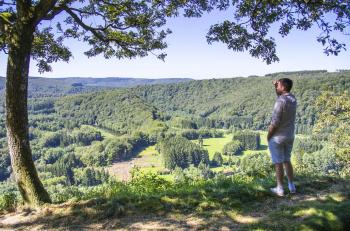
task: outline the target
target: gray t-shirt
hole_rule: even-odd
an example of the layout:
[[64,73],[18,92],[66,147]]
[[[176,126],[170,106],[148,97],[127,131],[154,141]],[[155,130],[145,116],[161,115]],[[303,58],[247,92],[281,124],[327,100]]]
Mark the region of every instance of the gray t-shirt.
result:
[[294,139],[295,131],[295,121],[296,113],[297,101],[294,95],[290,93],[288,94],[279,96],[276,100],[273,111],[272,117],[271,124],[277,128],[275,132],[272,137],[276,139],[282,140],[287,139]]

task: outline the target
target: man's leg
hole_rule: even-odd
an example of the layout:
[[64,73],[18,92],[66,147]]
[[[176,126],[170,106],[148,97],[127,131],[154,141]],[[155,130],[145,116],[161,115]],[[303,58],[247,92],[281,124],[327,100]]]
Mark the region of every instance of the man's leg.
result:
[[288,182],[293,182],[294,178],[293,172],[293,168],[291,162],[289,161],[287,162],[285,162],[283,163],[285,171],[287,176]]
[[270,139],[268,143],[272,161],[274,163],[276,175],[277,185],[277,187],[273,188],[270,189],[272,193],[279,196],[283,196],[284,195],[283,186],[283,178],[284,174],[283,163],[283,154],[284,150],[283,150],[281,145],[273,140],[274,139]]
[[282,163],[278,163],[276,164],[275,165],[275,170],[276,174],[277,186],[279,188],[283,188],[283,182],[284,172],[283,165]]
[[293,181],[294,180],[293,169],[292,165],[290,161],[288,161],[283,163],[285,171],[287,176],[288,182],[288,186],[291,193],[296,193],[296,189]]
[[294,181],[293,167],[292,166],[290,159],[293,146],[294,139],[293,139],[286,141],[285,150],[285,158],[283,162],[284,168],[287,176],[288,182],[289,191],[292,193],[296,193],[296,189],[293,181]]

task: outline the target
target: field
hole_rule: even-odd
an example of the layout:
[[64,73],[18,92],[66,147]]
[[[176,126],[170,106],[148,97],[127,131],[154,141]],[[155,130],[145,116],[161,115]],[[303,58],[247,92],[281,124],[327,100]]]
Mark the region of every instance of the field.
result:
[[[115,162],[112,166],[108,167],[108,172],[116,177],[120,180],[128,181],[132,177],[130,172],[133,168],[138,167],[143,172],[148,172],[157,173],[161,172],[165,170],[162,162],[162,158],[158,151],[155,148],[155,144],[146,148],[136,155],[136,157],[130,160],[116,163]],[[203,147],[208,150],[210,160],[211,161],[216,151],[222,153],[225,144],[229,143],[232,139],[233,134],[226,134],[226,132],[222,138],[209,138],[203,139]],[[263,152],[267,152],[267,143],[266,138],[267,132],[263,131],[260,131],[261,141],[261,146],[260,150],[248,150],[244,151],[242,155],[250,153]],[[230,166],[221,166],[210,169],[216,172],[222,172],[230,171]],[[174,179],[172,174],[162,174],[161,176],[166,179],[170,180]],[[105,131],[101,134],[107,138],[112,138],[113,135]],[[223,155],[223,159],[226,161],[230,157]],[[194,143],[198,143],[198,140],[193,140]]]

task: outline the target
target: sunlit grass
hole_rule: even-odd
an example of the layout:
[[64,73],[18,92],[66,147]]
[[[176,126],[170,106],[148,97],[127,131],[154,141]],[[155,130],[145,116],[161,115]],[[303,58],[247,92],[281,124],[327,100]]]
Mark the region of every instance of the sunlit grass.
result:
[[[216,151],[222,153],[223,147],[232,140],[232,134],[224,134],[224,137],[220,138],[211,138],[203,139],[203,147],[208,150],[210,160],[211,159],[212,159]],[[198,140],[197,140],[192,141],[198,144]],[[223,156],[223,157],[224,159],[229,157]]]
[[158,160],[160,156],[160,155],[158,151],[155,149],[155,145],[151,145],[153,146],[149,146],[143,150],[137,155],[141,157],[152,156],[158,156]]
[[245,224],[253,224],[259,222],[261,218],[253,217],[249,215],[243,215],[241,214],[236,211],[231,211],[227,212],[227,214],[231,219],[238,223]]
[[[224,137],[220,138],[211,138],[203,139],[203,147],[208,150],[210,160],[211,159],[212,159],[216,151],[222,153],[224,146],[231,141],[232,141],[233,134],[231,133],[229,134],[224,134]],[[266,131],[259,131],[260,135],[261,142],[261,146],[260,150],[245,150],[242,155],[246,154],[268,152],[267,133]],[[224,160],[228,160],[228,156],[223,155]],[[194,140],[192,141],[198,144],[198,140]]]
[[[155,145],[153,145],[148,147],[143,150],[137,155],[138,157],[143,158],[144,164],[148,166],[146,167],[141,167],[140,170],[144,173],[151,173],[160,174],[158,173],[165,170],[164,166],[163,168],[163,163],[162,158],[158,151],[155,149]],[[164,174],[159,176],[166,180],[171,181],[175,180],[174,179],[174,175],[172,174]]]

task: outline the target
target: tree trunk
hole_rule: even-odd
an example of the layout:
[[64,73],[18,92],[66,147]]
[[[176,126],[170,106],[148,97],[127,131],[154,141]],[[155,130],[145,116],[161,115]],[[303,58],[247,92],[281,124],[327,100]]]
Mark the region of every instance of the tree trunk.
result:
[[51,201],[49,196],[39,179],[32,157],[29,139],[28,117],[27,106],[28,76],[30,59],[31,48],[33,40],[34,26],[19,23],[14,27],[13,36],[9,49],[7,68],[6,89],[6,123],[8,143],[11,159],[11,164],[19,190],[25,202],[32,205],[37,205]]

